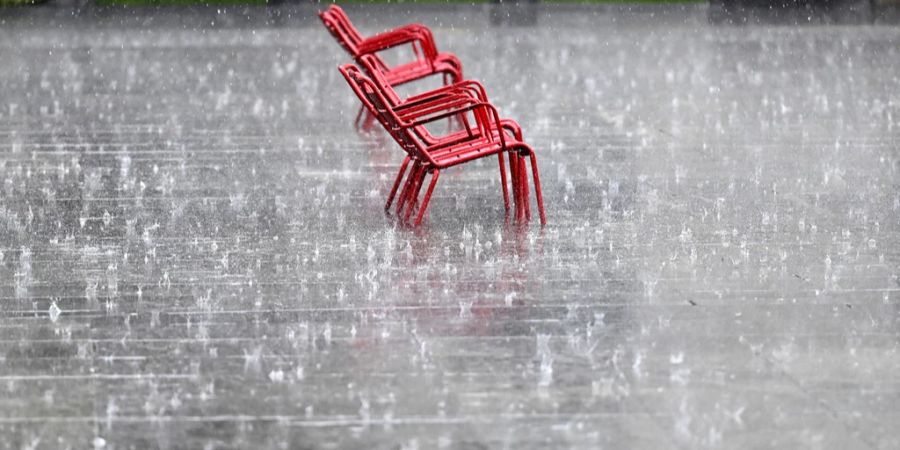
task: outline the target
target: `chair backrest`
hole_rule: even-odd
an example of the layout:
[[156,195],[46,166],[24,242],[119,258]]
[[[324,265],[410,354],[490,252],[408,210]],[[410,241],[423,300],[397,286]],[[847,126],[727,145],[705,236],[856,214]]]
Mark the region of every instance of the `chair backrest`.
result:
[[422,162],[431,161],[431,157],[422,149],[394,112],[393,107],[380,91],[377,85],[356,66],[352,64],[345,64],[339,69],[359,99],[378,120],[385,129],[409,156]]
[[332,4],[324,11],[319,12],[320,18],[326,27],[345,50],[355,58],[358,56],[358,48],[360,44],[364,39],[358,31],[353,25],[343,10],[339,6]]

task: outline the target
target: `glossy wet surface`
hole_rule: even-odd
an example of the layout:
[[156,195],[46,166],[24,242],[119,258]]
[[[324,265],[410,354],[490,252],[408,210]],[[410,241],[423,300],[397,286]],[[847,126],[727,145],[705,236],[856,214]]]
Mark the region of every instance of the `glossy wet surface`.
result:
[[534,25],[491,27],[487,7],[425,8],[349,8],[366,33],[414,20],[433,26],[440,48],[460,55],[467,75],[482,80],[503,115],[518,120],[538,155],[550,225],[505,226],[495,161],[467,165],[442,175],[427,221],[417,232],[397,227],[380,210],[402,155],[383,133],[354,130],[357,101],[335,68],[347,58],[305,8],[286,21],[225,19],[208,23],[205,16],[103,14],[86,18],[19,12],[0,27],[0,418],[2,448],[612,448],[897,448],[900,444],[900,145],[900,28],[887,26],[711,26],[702,7],[671,10],[572,7],[538,11]]

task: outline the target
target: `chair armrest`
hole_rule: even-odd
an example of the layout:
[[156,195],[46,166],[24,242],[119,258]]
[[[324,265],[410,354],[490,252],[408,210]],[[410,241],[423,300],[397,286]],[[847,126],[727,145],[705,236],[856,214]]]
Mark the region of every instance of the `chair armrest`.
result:
[[370,54],[385,50],[394,47],[407,44],[419,43],[426,59],[430,62],[438,55],[433,37],[429,30],[423,26],[414,24],[385,32],[367,38],[359,44],[358,49],[359,55]]

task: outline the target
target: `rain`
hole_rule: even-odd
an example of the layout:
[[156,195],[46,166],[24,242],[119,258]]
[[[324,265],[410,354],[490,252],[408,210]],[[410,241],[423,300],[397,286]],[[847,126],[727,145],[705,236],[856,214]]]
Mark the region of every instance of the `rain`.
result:
[[[326,4],[289,2],[181,7],[124,7],[69,1],[0,9],[0,448],[333,448],[450,449],[481,448],[900,448],[900,162],[900,30],[895,9],[855,11],[847,16],[800,6],[777,11],[722,9],[718,3],[408,3],[344,5],[365,36],[414,21],[431,27],[439,49],[459,56],[467,78],[480,80],[502,115],[518,121],[538,160],[548,224],[516,222],[505,213],[496,162],[489,157],[443,172],[423,224],[411,228],[384,211],[384,201],[405,154],[379,125],[357,122],[361,106],[337,68],[351,60],[315,16]],[[439,85],[430,78],[401,88],[407,96]]]

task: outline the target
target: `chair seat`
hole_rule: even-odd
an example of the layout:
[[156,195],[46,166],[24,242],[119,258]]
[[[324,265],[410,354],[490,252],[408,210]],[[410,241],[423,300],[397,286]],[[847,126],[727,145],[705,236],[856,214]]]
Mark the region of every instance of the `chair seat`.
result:
[[[435,137],[429,134],[422,133],[422,137],[432,151],[432,152],[442,147],[457,145],[461,145],[466,141],[471,139],[480,138],[480,135],[470,136],[467,130],[459,130],[441,137]],[[501,119],[501,129],[506,133],[504,137],[508,142],[518,139],[517,135],[522,135],[519,126],[515,121],[507,119]],[[496,127],[492,129],[494,139],[498,140],[500,136]],[[511,128],[516,131],[508,129]]]
[[513,139],[506,139],[506,147],[504,147],[495,132],[495,136],[491,138],[481,137],[474,139],[469,142],[462,143],[447,147],[430,148],[426,149],[431,156],[435,163],[436,168],[443,169],[477,159],[520,147],[521,143]]

